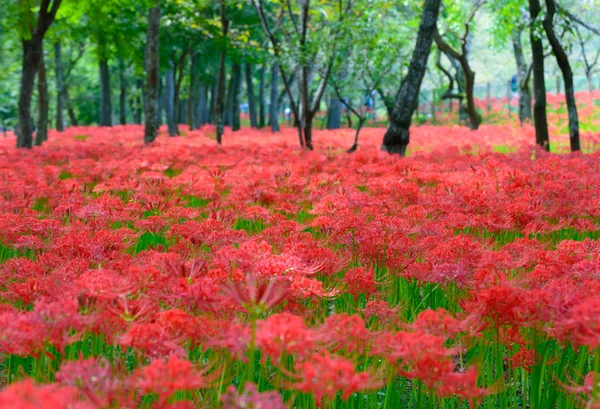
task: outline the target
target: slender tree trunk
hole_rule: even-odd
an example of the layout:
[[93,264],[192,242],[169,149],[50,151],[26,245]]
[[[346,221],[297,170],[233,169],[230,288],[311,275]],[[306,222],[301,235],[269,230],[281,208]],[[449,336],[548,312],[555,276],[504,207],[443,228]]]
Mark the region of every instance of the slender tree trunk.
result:
[[256,104],[254,91],[253,80],[253,68],[251,64],[245,62],[245,75],[248,101],[249,109],[249,116],[252,129],[253,128],[258,128],[258,123],[256,113]]
[[225,125],[231,127],[233,122],[233,106],[234,92],[233,94],[235,78],[234,73],[234,69],[232,66],[231,76],[230,74],[229,83],[227,87],[227,91],[225,105]]
[[225,63],[225,56],[226,58],[225,50],[222,50],[220,56],[219,69],[217,87],[214,116],[214,120],[216,124],[216,133],[217,143],[221,145],[225,122],[225,84],[226,80]]
[[261,67],[260,74],[259,97],[259,110],[258,127],[262,129],[265,125],[265,89],[266,65],[263,63]]
[[[546,108],[546,92],[544,74],[544,52],[542,40],[537,36],[536,29],[533,25],[530,29],[530,38],[532,50],[534,83],[534,94],[535,98],[534,109],[534,117],[536,136],[536,143],[549,151],[550,147]],[[541,11],[539,0],[529,0],[529,5],[531,20],[535,22]]]
[[593,77],[591,72],[587,72],[586,77],[587,75],[588,87],[589,91],[591,94],[594,90]]
[[38,65],[38,105],[39,115],[36,129],[35,142],[35,146],[41,146],[43,142],[48,139],[48,122],[49,116],[48,95],[48,91],[46,71],[44,55],[42,49],[42,56]]
[[420,89],[427,65],[440,8],[441,0],[426,0],[424,6],[415,47],[407,75],[402,82],[390,120],[388,128],[384,136],[381,149],[390,153],[404,156],[410,140],[409,130],[411,125],[413,113],[417,107]]
[[208,123],[207,113],[208,113],[207,107],[208,91],[208,87],[203,81],[199,81],[198,88],[198,98],[196,104],[196,116],[195,129],[199,128],[207,123]]
[[517,66],[519,83],[519,116],[521,127],[523,123],[532,119],[532,97],[529,85],[529,65],[526,61],[524,56],[522,43],[521,39],[522,29],[515,29],[513,32],[513,47]]
[[142,124],[142,111],[144,96],[143,79],[137,79],[136,82],[137,94],[135,100],[134,119],[136,124]]
[[27,39],[22,38],[22,48],[23,52],[22,63],[21,79],[18,104],[18,117],[17,148],[32,148],[33,143],[31,111],[31,101],[38,65],[42,57],[42,45],[45,34],[53,22],[62,0],[42,0],[37,15],[37,21],[35,21],[35,25]]
[[63,94],[64,100],[69,118],[70,124],[72,126],[78,126],[78,122],[70,97],[68,84],[64,83],[66,84],[63,84]]
[[209,108],[207,114],[207,123],[212,124],[216,123],[215,122],[215,118],[214,117],[216,104],[217,92],[217,82],[213,82],[211,85],[210,90],[210,97]]
[[574,87],[572,70],[566,53],[554,31],[554,25],[553,21],[557,8],[554,0],[546,0],[547,10],[546,17],[543,22],[544,28],[562,74],[565,85],[565,95],[567,106],[569,121],[570,147],[572,152],[580,151],[580,145],[579,122],[577,108],[574,93]]
[[147,36],[146,55],[145,59],[147,74],[147,93],[145,101],[145,122],[144,141],[147,145],[155,140],[160,120],[159,97],[160,90],[159,57],[159,46],[160,16],[161,12],[157,1],[156,6],[149,9],[148,19]]
[[172,138],[178,134],[177,129],[177,121],[175,107],[175,72],[173,68],[173,62],[171,61],[168,69],[166,73],[165,82],[164,96],[165,104],[166,120],[169,134]]
[[194,103],[198,98],[197,94],[198,90],[198,76],[196,72],[196,63],[197,61],[196,56],[190,56],[189,88],[189,92],[187,110],[187,122],[190,130],[194,129],[196,122],[195,116],[196,112],[194,108]]
[[59,40],[55,44],[55,68],[56,86],[57,90],[56,95],[56,130],[59,132],[63,132],[65,128],[63,113],[64,109],[63,86],[62,61],[61,50],[61,44]]
[[110,73],[109,69],[108,62],[105,58],[101,58],[99,62],[100,84],[101,93],[100,98],[100,126],[112,126],[112,115],[111,96],[110,77]]
[[271,89],[270,96],[269,117],[269,121],[271,128],[272,132],[279,132],[280,128],[278,120],[278,82],[279,68],[277,63],[274,63],[272,67],[271,74]]
[[241,65],[239,64],[234,64],[232,72],[234,80],[233,85],[232,105],[231,109],[232,115],[232,130],[237,131],[241,129],[240,108],[240,95],[242,78]]
[[19,122],[17,136],[17,148],[31,148],[33,144],[33,133],[31,115],[31,100],[38,67],[42,54],[42,38],[32,38],[32,40],[23,40],[23,51],[22,72],[19,97],[19,114],[18,112]]
[[341,127],[342,104],[339,98],[332,96],[330,100],[330,104],[327,125],[327,129],[331,130],[336,129],[340,129]]
[[119,119],[121,125],[125,125],[127,122],[126,116],[127,96],[127,86],[125,68],[125,64],[123,60],[119,57],[119,72],[120,82]]

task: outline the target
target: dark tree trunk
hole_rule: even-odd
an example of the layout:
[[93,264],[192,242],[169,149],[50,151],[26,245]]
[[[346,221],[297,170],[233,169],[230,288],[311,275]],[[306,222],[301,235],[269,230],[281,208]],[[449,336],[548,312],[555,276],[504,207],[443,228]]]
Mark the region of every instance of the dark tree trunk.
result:
[[71,101],[69,93],[69,89],[67,84],[63,84],[63,89],[64,101],[66,105],[67,111],[69,117],[70,125],[73,126],[78,126],[78,121]]
[[441,0],[426,0],[424,6],[415,47],[407,75],[403,80],[396,98],[396,102],[390,118],[389,125],[383,139],[381,149],[390,153],[404,156],[410,140],[409,131],[413,114],[417,107],[420,89],[427,65],[440,8]]
[[135,99],[134,118],[136,124],[142,124],[142,110],[144,98],[144,94],[143,81],[142,79],[137,79],[136,82],[137,94]]
[[43,142],[48,139],[48,121],[49,117],[48,94],[47,80],[45,62],[42,49],[42,56],[38,66],[38,82],[37,80],[38,88],[38,120],[36,129],[35,142],[35,146],[41,146]]
[[272,67],[271,74],[271,89],[270,96],[269,117],[269,121],[271,128],[272,132],[279,132],[280,128],[278,120],[278,80],[279,68],[277,63],[274,63]]
[[53,22],[62,0],[42,0],[37,15],[37,20],[29,38],[27,39],[22,39],[22,46],[23,52],[21,78],[18,105],[18,117],[17,148],[32,148],[33,143],[31,111],[31,100],[39,63],[42,57],[42,45],[45,34]]
[[[222,137],[224,129],[224,111],[225,103],[224,99],[225,95],[225,89],[226,75],[225,70],[226,48],[224,47],[221,52],[220,56],[218,76],[217,87],[217,94],[215,104],[214,116],[215,116],[214,120],[216,123],[216,139],[218,144],[222,144]],[[226,16],[226,7],[225,0],[220,0],[220,10],[221,32],[224,41],[227,37],[229,25],[229,21]]]
[[266,65],[263,63],[261,67],[260,73],[259,96],[259,110],[258,127],[262,129],[265,125],[265,114],[266,116],[265,107],[265,89]]
[[233,120],[233,105],[234,94],[233,92],[235,79],[233,66],[229,80],[229,83],[227,87],[227,91],[225,105],[225,125],[231,127]]
[[38,39],[23,40],[23,54],[22,73],[19,98],[19,119],[17,143],[17,148],[31,148],[33,144],[33,133],[31,115],[31,101],[37,70],[42,54],[42,40]]
[[164,102],[166,116],[166,120],[168,128],[169,135],[173,137],[177,135],[177,121],[175,109],[175,72],[173,68],[173,62],[171,61],[168,69],[165,75]]
[[216,103],[217,93],[217,84],[218,83],[214,82],[211,84],[210,91],[210,101],[208,110],[206,118],[207,118],[207,123],[212,124],[216,123],[215,122],[214,116]]
[[127,86],[125,69],[125,65],[123,60],[119,58],[119,72],[120,82],[119,119],[121,125],[125,125],[127,122],[126,116],[127,96]]
[[529,85],[530,70],[529,65],[525,60],[521,38],[522,30],[516,28],[513,32],[513,47],[518,70],[519,104],[519,120],[522,127],[523,123],[532,119],[532,97]]
[[[475,72],[472,71],[468,59],[468,55],[469,31],[463,40],[465,44],[462,44],[462,53],[460,53],[455,50],[447,43],[444,40],[436,29],[434,33],[434,38],[438,46],[449,58],[454,59],[460,63],[461,70],[457,69],[457,73],[463,72],[464,76],[464,87],[467,106],[466,108],[469,119],[469,128],[473,130],[478,129],[482,121],[481,117],[477,111],[475,103],[474,93],[475,79]],[[467,31],[469,26],[467,25]]]
[[64,108],[64,99],[62,66],[61,45],[60,41],[55,42],[55,68],[56,86],[57,90],[56,95],[56,130],[59,132],[63,132],[65,127],[63,114]]
[[[534,85],[534,94],[535,98],[534,109],[534,117],[536,136],[536,143],[549,151],[550,149],[549,133],[548,128],[546,106],[546,92],[544,74],[544,52],[542,40],[536,35],[536,29],[533,25],[530,29],[530,38],[532,50]],[[529,0],[530,13],[532,21],[536,20],[541,11],[539,0]]]
[[241,68],[241,64],[234,64],[232,72],[234,77],[233,88],[232,105],[231,109],[232,113],[232,122],[231,126],[233,131],[237,131],[241,129],[240,110],[240,96],[242,77]]
[[99,62],[100,84],[101,93],[100,98],[100,126],[112,126],[112,113],[111,98],[110,75],[109,67],[106,58],[101,58]]
[[341,127],[342,104],[339,98],[332,96],[330,103],[328,119],[327,124],[327,129],[331,130],[336,129],[340,129]]
[[195,121],[194,128],[197,129],[204,125],[208,122],[207,114],[208,110],[207,109],[208,89],[207,85],[203,81],[199,81],[198,88],[198,97],[196,103],[196,116]]
[[146,54],[145,59],[147,74],[147,93],[145,101],[145,122],[144,141],[147,145],[155,140],[160,120],[159,97],[160,90],[159,55],[160,8],[157,1],[157,7],[149,8],[148,20]]
[[196,60],[195,56],[191,56],[190,59],[189,88],[187,104],[187,123],[190,130],[194,129],[194,126],[196,122],[195,117],[196,110],[194,108],[194,102],[198,99],[197,95],[198,87],[198,77],[195,66],[196,64]]
[[216,98],[212,97],[215,101],[214,120],[216,124],[216,135],[217,143],[221,145],[225,122],[225,85],[226,79],[225,64],[226,52],[222,49],[220,57],[218,79],[217,83]]
[[572,152],[579,151],[580,147],[579,122],[577,108],[574,93],[574,87],[572,70],[567,55],[554,31],[553,22],[557,7],[554,0],[546,0],[547,10],[546,17],[543,22],[543,26],[562,74],[565,85],[565,95],[568,113],[569,121],[570,147]]
[[252,128],[258,128],[258,123],[256,113],[256,104],[254,91],[252,65],[246,62],[245,67],[245,74],[247,93],[249,109],[249,115],[250,123]]

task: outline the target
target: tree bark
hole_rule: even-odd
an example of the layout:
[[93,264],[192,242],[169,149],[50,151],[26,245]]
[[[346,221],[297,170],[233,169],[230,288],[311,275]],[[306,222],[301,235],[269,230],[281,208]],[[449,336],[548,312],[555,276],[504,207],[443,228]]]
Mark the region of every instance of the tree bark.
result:
[[134,115],[134,119],[136,124],[142,124],[142,111],[144,96],[143,79],[137,79],[136,82],[137,94],[135,100]]
[[127,96],[127,86],[125,68],[125,64],[123,60],[119,57],[119,72],[120,82],[119,119],[121,125],[125,125],[127,122],[126,116]]
[[165,75],[164,103],[165,107],[166,119],[169,135],[172,137],[177,136],[177,124],[175,106],[175,72],[173,68],[173,63],[171,60],[169,68]]
[[206,119],[207,117],[207,123],[212,124],[216,123],[215,122],[214,116],[216,103],[217,87],[217,82],[213,82],[211,85],[210,90],[210,100],[207,114]]
[[35,138],[35,146],[41,146],[43,142],[48,139],[48,122],[49,116],[48,93],[46,70],[44,57],[42,49],[42,56],[38,66],[38,82],[37,80],[38,88],[38,119]]
[[272,132],[279,132],[280,128],[278,120],[278,78],[279,70],[278,63],[275,62],[272,67],[271,74],[271,90],[270,95],[269,118],[269,123],[271,127]]
[[68,84],[63,84],[63,88],[64,98],[71,127],[72,126],[78,126],[78,122],[72,103],[70,98]]
[[240,112],[240,95],[242,76],[241,69],[241,65],[234,63],[232,70],[233,83],[232,96],[232,103],[231,110],[232,120],[231,125],[233,131],[237,131],[241,129]]
[[249,109],[249,113],[250,123],[252,128],[258,128],[258,123],[256,115],[256,104],[254,91],[252,65],[248,63],[245,63],[245,74],[247,93]]
[[420,89],[425,72],[433,40],[440,8],[441,0],[426,0],[424,6],[415,47],[407,75],[403,80],[396,98],[396,102],[390,118],[390,122],[383,139],[381,149],[390,153],[404,156],[410,140],[409,130],[411,125],[413,113],[417,107]]
[[[546,107],[546,92],[544,74],[544,52],[542,40],[536,35],[536,28],[532,25],[530,29],[530,38],[532,50],[534,85],[534,94],[535,98],[534,107],[534,117],[536,136],[536,143],[548,151],[550,150],[550,146]],[[539,0],[529,0],[529,7],[531,20],[535,22],[541,11]]]
[[31,148],[33,144],[31,109],[31,101],[38,65],[42,57],[42,45],[45,34],[53,22],[62,0],[42,0],[39,9],[35,26],[32,30],[30,38],[26,39],[22,38],[22,46],[23,52],[21,78],[18,105],[18,117],[17,148]]
[[64,132],[65,126],[63,113],[64,109],[63,86],[62,60],[61,45],[60,41],[55,42],[55,68],[56,86],[57,90],[56,95],[56,130],[59,132]]
[[543,22],[543,26],[562,74],[565,85],[565,95],[568,113],[569,123],[570,144],[571,152],[580,151],[580,146],[579,123],[577,108],[574,93],[574,87],[572,70],[567,55],[554,31],[554,25],[553,21],[557,8],[554,0],[546,0],[547,12],[546,17]]
[[100,98],[100,126],[112,126],[112,113],[111,98],[110,73],[107,58],[102,57],[99,62],[100,88],[101,93]]
[[208,87],[203,81],[199,81],[198,88],[198,97],[196,105],[196,119],[195,128],[197,129],[209,122],[208,121],[208,111],[207,107],[208,93]]
[[341,127],[342,104],[339,98],[333,95],[330,100],[330,104],[327,125],[327,129],[331,130],[336,129],[340,129]]
[[258,127],[262,129],[265,125],[265,89],[266,65],[263,63],[261,67],[260,73],[259,96],[259,110]]
[[159,46],[160,16],[161,12],[156,1],[155,6],[149,9],[148,19],[147,36],[146,55],[145,59],[147,74],[147,93],[145,103],[145,121],[144,142],[147,144],[152,143],[156,137],[160,119],[159,101],[160,85],[159,62]]
[[[216,139],[218,144],[222,144],[222,137],[224,129],[225,88],[226,76],[225,68],[226,48],[224,45],[220,55],[217,88],[217,94],[215,103],[214,120],[216,123]],[[220,0],[220,9],[221,33],[224,41],[226,40],[229,26],[229,21],[226,15],[226,5],[225,0]]]
[[530,70],[529,65],[526,61],[524,56],[522,43],[521,39],[522,29],[518,28],[513,31],[513,46],[517,67],[519,84],[518,82],[519,94],[519,118],[521,126],[523,126],[524,122],[532,120],[532,97],[529,85]]

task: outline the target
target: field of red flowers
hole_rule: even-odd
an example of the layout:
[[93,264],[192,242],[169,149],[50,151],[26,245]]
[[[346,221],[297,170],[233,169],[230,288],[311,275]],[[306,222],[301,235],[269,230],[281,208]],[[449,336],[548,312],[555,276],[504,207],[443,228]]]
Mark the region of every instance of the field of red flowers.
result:
[[[377,150],[383,130],[365,129],[358,153],[344,154],[353,139],[352,131],[318,131],[315,152],[299,151],[293,129],[277,134],[248,130],[224,136],[225,146],[216,147],[210,127],[170,139],[162,133],[153,146],[143,148],[141,127],[72,128],[61,134],[51,132],[48,144],[30,151],[15,150],[13,138],[0,139],[0,407],[21,409],[198,408],[250,409],[501,408],[559,409],[600,408],[600,153],[557,155],[534,149],[532,127],[484,126],[475,133],[456,127],[415,129],[409,158],[391,157]],[[583,134],[585,151],[597,151],[599,134]]]

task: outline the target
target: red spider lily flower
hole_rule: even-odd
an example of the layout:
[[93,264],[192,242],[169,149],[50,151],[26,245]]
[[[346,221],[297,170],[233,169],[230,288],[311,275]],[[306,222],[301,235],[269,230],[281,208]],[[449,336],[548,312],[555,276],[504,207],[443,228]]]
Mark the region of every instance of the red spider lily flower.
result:
[[317,406],[321,407],[323,398],[334,399],[338,391],[342,393],[342,399],[346,399],[356,392],[376,389],[382,386],[382,381],[372,374],[365,372],[361,372],[357,373],[353,362],[349,360],[329,355],[328,353],[316,353],[309,357],[306,361],[296,364],[296,376],[299,380],[288,385],[292,389],[306,393],[310,393],[314,394]]
[[222,286],[223,292],[232,300],[239,305],[250,311],[254,309],[258,309],[258,311],[267,311],[280,304],[285,299],[288,294],[287,290],[280,287],[276,280],[257,280],[254,274],[248,273],[246,277],[245,283],[237,281],[232,281]]
[[70,387],[62,387],[56,384],[36,386],[30,378],[23,381],[9,386],[0,393],[0,407],[4,408],[19,409],[96,409],[97,405],[81,401],[77,389]]
[[225,394],[221,397],[221,401],[223,404],[223,409],[286,409],[287,407],[282,401],[282,399],[279,393],[273,391],[260,393],[258,390],[256,385],[252,383],[246,383],[241,394],[238,394],[237,390],[234,386],[230,386]]
[[262,350],[266,357],[270,357],[276,360],[284,353],[291,355],[294,354],[301,357],[307,356],[314,350],[315,342],[315,336],[314,331],[307,329],[302,318],[288,313],[280,313],[272,316],[263,321],[257,321],[256,342],[257,346]]
[[188,360],[171,356],[167,360],[157,359],[149,364],[138,369],[132,374],[129,383],[134,387],[144,394],[152,392],[159,395],[159,403],[163,403],[167,401],[170,396],[179,391],[191,391],[197,389],[201,389],[210,387],[213,380],[210,376],[206,376],[207,370],[199,370]]

